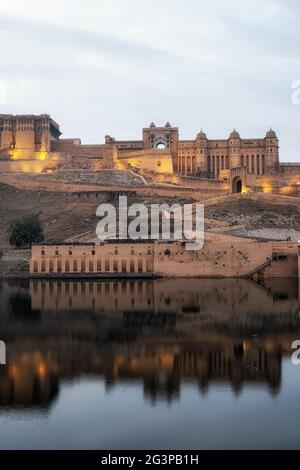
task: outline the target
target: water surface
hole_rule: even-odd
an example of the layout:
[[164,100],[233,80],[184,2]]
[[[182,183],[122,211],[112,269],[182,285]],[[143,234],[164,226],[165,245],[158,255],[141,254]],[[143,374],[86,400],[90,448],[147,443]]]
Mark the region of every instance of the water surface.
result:
[[300,386],[300,367],[291,363],[291,343],[300,336],[299,296],[297,282],[281,280],[267,282],[264,286],[243,280],[176,280],[74,282],[70,281],[41,281],[1,282],[0,287],[0,339],[7,343],[7,365],[0,367],[0,449],[165,449],[300,448],[299,424],[300,420],[299,392]]

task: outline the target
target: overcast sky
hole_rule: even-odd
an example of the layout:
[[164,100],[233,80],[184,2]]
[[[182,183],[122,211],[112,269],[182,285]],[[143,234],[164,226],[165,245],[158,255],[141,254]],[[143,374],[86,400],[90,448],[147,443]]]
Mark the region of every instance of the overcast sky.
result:
[[193,138],[202,127],[209,138],[226,138],[232,128],[236,127],[242,137],[263,137],[270,127],[275,128],[280,140],[281,161],[300,161],[300,106],[292,103],[292,83],[300,77],[300,2],[296,0],[252,0],[248,2],[236,0],[52,0],[48,3],[38,0],[0,0],[0,29],[1,39],[0,82],[6,86],[6,95],[0,106],[0,113],[49,113],[60,125],[64,137],[80,137],[84,143],[103,143],[105,134],[110,134],[119,139],[141,139],[141,129],[152,121],[163,126],[167,120],[179,127],[181,138]]

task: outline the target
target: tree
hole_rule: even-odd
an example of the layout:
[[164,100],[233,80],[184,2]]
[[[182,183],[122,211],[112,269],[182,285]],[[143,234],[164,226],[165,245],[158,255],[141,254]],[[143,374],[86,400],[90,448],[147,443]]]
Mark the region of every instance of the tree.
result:
[[9,229],[8,233],[9,237],[9,241],[11,245],[15,245],[17,247],[24,247],[31,246],[32,243],[38,243],[42,242],[44,238],[42,226],[38,215],[32,215],[32,216],[25,218],[21,220],[17,220],[11,223]]

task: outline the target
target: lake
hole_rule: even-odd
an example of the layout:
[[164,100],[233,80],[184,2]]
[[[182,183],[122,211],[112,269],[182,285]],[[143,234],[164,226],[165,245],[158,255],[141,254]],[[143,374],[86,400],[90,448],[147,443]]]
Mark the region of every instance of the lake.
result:
[[99,281],[1,281],[0,286],[0,339],[6,343],[6,365],[0,365],[0,449],[300,449],[299,425],[300,421],[299,393],[300,385],[300,367],[292,363],[292,342],[300,338],[299,293],[297,280],[266,280],[263,285],[240,279],[161,279],[157,280]]

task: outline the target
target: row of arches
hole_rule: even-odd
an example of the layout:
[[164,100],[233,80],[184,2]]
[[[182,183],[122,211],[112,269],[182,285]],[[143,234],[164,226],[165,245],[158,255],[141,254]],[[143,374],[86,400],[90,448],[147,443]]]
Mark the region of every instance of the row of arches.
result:
[[178,159],[178,171],[179,173],[184,175],[193,174],[196,172],[196,157],[194,156],[179,156]]
[[242,155],[241,158],[241,166],[247,168],[247,172],[252,174],[256,174],[257,176],[264,175],[265,173],[265,156],[263,155]]
[[229,156],[223,156],[225,155],[220,156],[216,155],[218,156],[208,156],[207,160],[208,170],[213,176],[214,178],[218,179],[220,174],[220,170],[224,170],[230,168]]
[[[228,169],[230,168],[229,163],[229,156],[207,156],[207,170],[211,173],[214,178],[218,178],[219,176],[220,170]],[[196,163],[196,156],[178,156],[178,172],[184,175],[195,174],[198,169]]]
[[[247,168],[247,172],[259,176],[265,174],[265,155],[241,155],[240,158],[239,166]],[[207,156],[207,169],[211,174],[213,178],[219,178],[221,169],[222,170],[230,169],[230,160],[228,155],[220,155],[222,156],[216,155],[218,156]],[[188,175],[197,173],[196,156],[185,156],[181,155],[183,156],[178,156],[178,170],[179,174]]]

